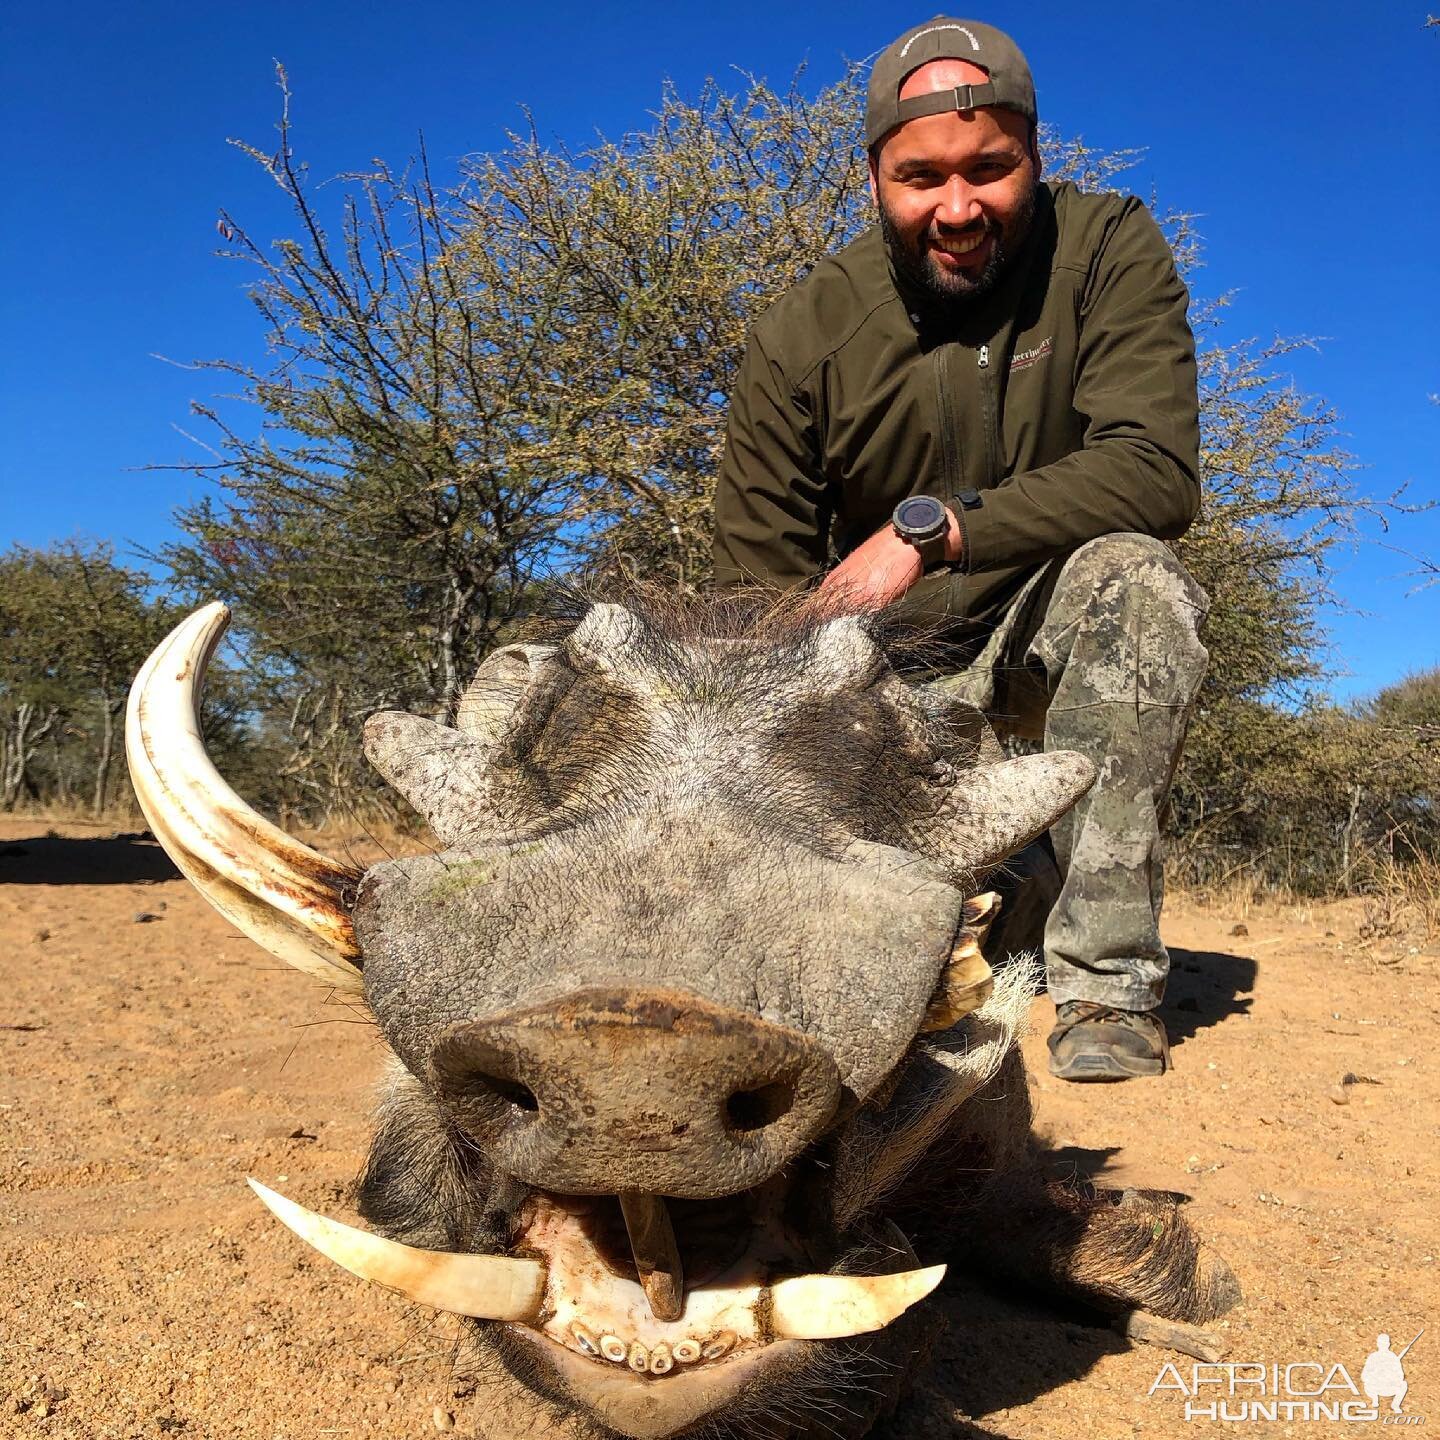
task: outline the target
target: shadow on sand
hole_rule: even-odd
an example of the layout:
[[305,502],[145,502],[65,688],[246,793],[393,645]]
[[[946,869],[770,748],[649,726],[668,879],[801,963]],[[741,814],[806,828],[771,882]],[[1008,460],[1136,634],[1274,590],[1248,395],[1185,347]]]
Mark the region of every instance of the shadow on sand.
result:
[[177,879],[180,873],[148,831],[79,838],[44,835],[0,841],[0,884],[142,884]]
[[936,1341],[932,1360],[898,1413],[875,1433],[881,1440],[1006,1440],[1006,1413],[1090,1372],[1103,1356],[1130,1349],[1129,1342],[1100,1323],[1093,1313],[1031,1298],[1021,1291],[1005,1296],[969,1276],[959,1275],[947,1281],[940,1302],[948,1325]]
[[1233,1017],[1249,1015],[1259,966],[1253,958],[1228,953],[1171,949],[1171,972],[1160,1014],[1166,1026],[1173,1048],[1182,1045],[1201,1031]]

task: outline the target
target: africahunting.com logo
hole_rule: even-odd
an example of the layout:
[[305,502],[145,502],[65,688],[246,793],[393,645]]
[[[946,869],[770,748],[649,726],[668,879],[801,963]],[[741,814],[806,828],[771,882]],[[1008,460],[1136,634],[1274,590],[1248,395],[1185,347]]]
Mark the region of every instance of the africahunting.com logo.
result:
[[1422,1426],[1427,1417],[1404,1411],[1408,1388],[1403,1361],[1423,1334],[1423,1329],[1401,1349],[1393,1350],[1389,1334],[1381,1333],[1355,1379],[1344,1364],[1307,1361],[1286,1364],[1259,1362],[1193,1363],[1184,1369],[1172,1362],[1164,1365],[1147,1392],[1152,1398],[1170,1393],[1184,1398],[1184,1419],[1231,1422],[1278,1421],[1336,1421],[1367,1422],[1395,1426]]

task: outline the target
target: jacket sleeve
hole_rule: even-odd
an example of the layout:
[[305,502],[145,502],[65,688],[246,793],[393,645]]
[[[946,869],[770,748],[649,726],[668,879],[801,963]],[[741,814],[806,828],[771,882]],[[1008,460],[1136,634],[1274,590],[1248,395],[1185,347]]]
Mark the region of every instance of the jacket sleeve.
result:
[[752,332],[730,402],[725,445],[716,489],[713,549],[715,583],[719,586],[758,584],[787,587],[802,583],[816,574],[826,562],[830,516],[813,415],[805,398],[796,392],[758,334]]
[[960,513],[966,533],[966,570],[972,573],[1042,563],[1101,535],[1116,532],[1140,532],[1167,539],[1181,536],[1196,515],[1200,501],[1198,403],[1194,340],[1186,316],[1188,296],[1158,225],[1138,200],[1129,199],[1089,268],[1081,293],[1073,405],[1085,421],[1084,447],[1054,463],[1010,476],[984,495],[980,507]]

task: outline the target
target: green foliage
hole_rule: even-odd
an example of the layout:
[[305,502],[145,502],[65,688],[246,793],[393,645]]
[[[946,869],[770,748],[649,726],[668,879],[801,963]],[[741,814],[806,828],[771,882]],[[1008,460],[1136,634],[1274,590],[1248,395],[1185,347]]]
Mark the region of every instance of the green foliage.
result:
[[144,659],[175,619],[170,607],[149,597],[150,577],[116,564],[109,544],[85,544],[72,540],[40,551],[17,546],[0,558],[0,742],[3,746],[0,801],[9,810],[22,798],[74,801],[87,791],[90,810],[98,814],[117,798],[120,721],[131,679]]

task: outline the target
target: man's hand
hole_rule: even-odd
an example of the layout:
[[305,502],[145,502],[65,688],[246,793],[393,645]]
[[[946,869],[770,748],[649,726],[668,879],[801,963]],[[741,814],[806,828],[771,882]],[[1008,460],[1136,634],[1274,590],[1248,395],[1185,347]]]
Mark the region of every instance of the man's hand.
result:
[[[914,546],[901,538],[888,523],[849,554],[822,582],[819,592],[839,610],[881,609],[898,599],[922,577],[922,561]],[[947,507],[946,561],[957,564],[963,557],[962,533],[952,511]]]

